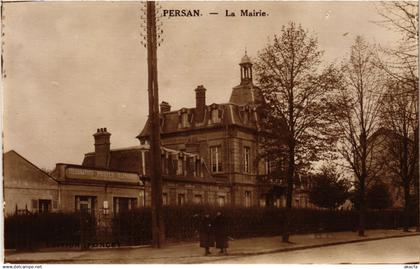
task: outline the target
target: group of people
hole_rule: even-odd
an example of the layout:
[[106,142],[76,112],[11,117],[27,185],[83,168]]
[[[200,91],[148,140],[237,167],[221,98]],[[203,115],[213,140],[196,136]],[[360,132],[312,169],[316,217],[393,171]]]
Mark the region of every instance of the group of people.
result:
[[224,215],[221,214],[221,212],[218,212],[213,220],[207,212],[201,220],[199,229],[200,247],[205,248],[205,256],[211,254],[210,248],[215,246],[216,248],[220,249],[220,254],[227,255],[228,241],[227,220]]

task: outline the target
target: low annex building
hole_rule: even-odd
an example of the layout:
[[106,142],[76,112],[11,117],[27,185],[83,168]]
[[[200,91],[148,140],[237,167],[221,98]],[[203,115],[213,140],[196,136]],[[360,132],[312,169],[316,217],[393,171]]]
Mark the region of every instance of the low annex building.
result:
[[31,212],[58,211],[58,205],[59,193],[58,182],[53,177],[33,164],[15,151],[12,150],[7,152],[3,156],[3,170],[4,205],[4,217],[16,213]]
[[145,192],[143,183],[137,173],[111,171],[102,169],[93,169],[71,164],[58,164],[51,174],[46,173],[16,152],[12,150],[4,154],[4,186],[5,216],[17,213],[25,213],[30,212],[35,213],[64,211],[65,212],[76,212],[80,211],[94,214],[99,217],[98,221],[105,220],[112,217],[114,213],[144,205]]

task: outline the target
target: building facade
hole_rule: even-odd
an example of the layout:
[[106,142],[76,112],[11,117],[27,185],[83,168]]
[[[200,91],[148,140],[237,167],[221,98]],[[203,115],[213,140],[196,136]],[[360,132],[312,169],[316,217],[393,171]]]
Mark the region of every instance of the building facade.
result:
[[[369,149],[368,160],[373,176],[368,177],[366,181],[366,187],[368,190],[377,184],[382,184],[386,186],[390,195],[391,202],[390,207],[393,208],[403,208],[405,203],[404,186],[400,174],[402,170],[401,163],[399,158],[404,158],[402,148],[403,137],[388,129],[384,128],[380,128],[372,135],[368,141],[370,150]],[[417,160],[414,165],[410,164],[406,171],[413,173],[411,182],[409,184],[409,193],[412,205],[413,206],[417,203],[416,198],[418,190],[416,183],[419,177],[419,165]],[[414,153],[413,150],[415,149],[413,137],[410,137],[407,142],[407,147],[408,151],[406,157],[408,162],[413,162]],[[399,156],[396,156],[395,152],[401,152]]]

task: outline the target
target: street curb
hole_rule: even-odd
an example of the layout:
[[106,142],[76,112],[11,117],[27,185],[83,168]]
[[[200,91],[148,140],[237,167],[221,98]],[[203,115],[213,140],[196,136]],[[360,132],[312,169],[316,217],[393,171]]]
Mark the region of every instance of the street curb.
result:
[[[352,239],[354,240],[332,242],[321,244],[316,244],[301,246],[286,248],[273,249],[268,251],[250,252],[245,252],[233,253],[227,256],[219,257],[209,260],[205,261],[183,262],[179,262],[176,264],[202,264],[211,263],[215,261],[219,261],[228,260],[234,257],[256,256],[259,255],[270,254],[293,251],[315,248],[327,247],[331,246],[355,243],[381,240],[385,239],[400,238],[414,236],[419,236],[420,232],[410,232],[409,234],[405,234],[368,238]],[[17,260],[8,261],[5,256],[4,263],[25,264],[31,264],[35,263],[39,264],[50,263],[52,264],[57,263],[63,264],[68,263],[83,263],[83,260],[67,259],[59,259],[61,260],[53,259],[39,260],[35,261],[33,260]],[[181,258],[179,257],[173,257],[174,260]],[[90,258],[85,261],[93,261]],[[108,259],[96,259],[98,261]],[[194,258],[196,256],[192,256],[189,258]],[[209,256],[210,259],[214,257]],[[183,258],[187,258],[189,257],[181,257]],[[203,257],[201,256],[197,256],[197,257]]]
[[[348,244],[362,242],[374,241],[386,239],[398,238],[414,236],[419,236],[420,232],[413,232],[410,234],[396,235],[371,238],[356,239],[347,241],[343,241],[333,242],[321,244],[316,244],[303,246],[286,248],[282,248],[266,251],[255,252],[249,253],[245,252],[241,253],[234,253],[231,255],[226,256],[222,258],[215,259],[215,261],[227,260],[233,257],[254,256],[268,254],[272,254],[276,253],[294,251],[315,248],[327,247],[331,246]],[[203,264],[211,262],[191,262],[191,264],[198,263]]]

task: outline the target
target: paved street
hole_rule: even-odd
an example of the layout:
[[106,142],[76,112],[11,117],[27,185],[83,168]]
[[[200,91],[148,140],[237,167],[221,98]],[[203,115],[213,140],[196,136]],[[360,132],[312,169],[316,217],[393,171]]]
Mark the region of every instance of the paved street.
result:
[[420,235],[413,237],[395,238],[347,244],[333,246],[292,251],[261,255],[242,257],[238,257],[227,260],[219,261],[221,263],[302,263],[308,264],[313,263],[402,263],[416,263],[420,262]]
[[400,230],[368,230],[365,237],[359,237],[356,232],[340,232],[316,235],[312,234],[292,235],[291,239],[293,243],[282,243],[280,236],[247,238],[230,241],[229,256],[218,255],[216,250],[212,249],[212,255],[203,257],[203,249],[198,247],[198,242],[167,244],[163,249],[156,249],[146,246],[142,247],[107,249],[94,249],[83,251],[76,249],[60,249],[56,250],[46,249],[33,252],[18,252],[11,250],[6,251],[5,256],[6,263],[123,263],[214,263],[218,262],[225,263],[329,263],[352,262],[414,262],[419,261],[420,245],[420,233],[411,232],[406,234]]

